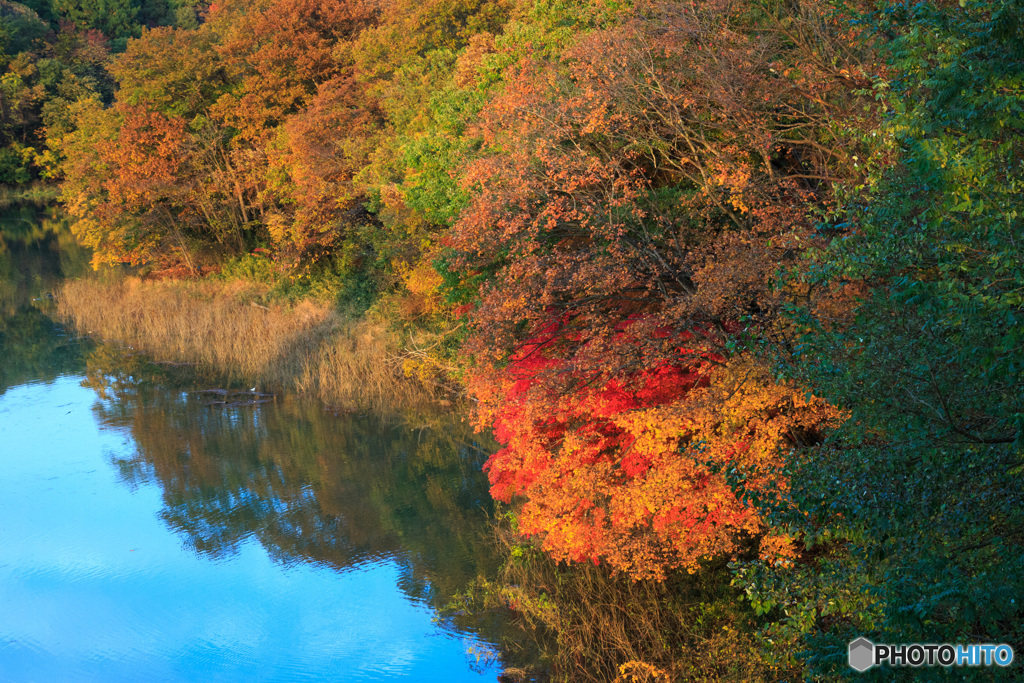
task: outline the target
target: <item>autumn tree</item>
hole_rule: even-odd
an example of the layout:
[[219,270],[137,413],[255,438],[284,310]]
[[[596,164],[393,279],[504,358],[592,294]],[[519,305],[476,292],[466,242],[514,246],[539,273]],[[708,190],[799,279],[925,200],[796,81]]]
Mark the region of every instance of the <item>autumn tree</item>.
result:
[[135,264],[167,257],[172,251],[188,259],[189,253],[180,224],[176,220],[179,206],[175,199],[177,174],[180,170],[183,123],[179,118],[171,118],[137,107],[106,110],[95,100],[84,100],[77,105],[77,129],[63,140],[68,157],[65,167],[66,180],[63,190],[64,201],[74,220],[72,228],[78,238],[95,251],[94,264],[126,262]]
[[211,108],[218,98],[235,85],[216,51],[218,35],[209,29],[186,31],[169,28],[158,28],[144,32],[138,39],[129,41],[125,50],[108,68],[119,85],[118,101],[130,105],[142,105],[165,114],[180,116],[190,120],[200,116],[209,118]]
[[[118,260],[125,255],[134,261],[174,253],[189,263],[199,245],[215,246],[219,253],[239,253],[255,240],[269,240],[281,250],[306,259],[320,255],[345,239],[345,224],[366,219],[358,210],[360,194],[350,182],[365,159],[379,117],[345,54],[346,44],[376,16],[371,5],[342,2],[331,4],[284,0],[262,3],[220,3],[211,9],[207,22],[192,30],[156,28],[131,41],[110,68],[119,85],[117,111],[133,113],[112,118],[113,128],[105,131],[107,156],[99,157],[70,137],[61,153],[82,158],[69,158],[67,196],[81,208],[82,231],[95,234],[101,260]],[[133,115],[175,123],[177,164],[166,166],[156,147],[135,145],[131,134],[118,128],[129,125]],[[133,175],[121,162],[128,158],[163,174],[161,198],[135,193],[132,201],[111,201],[111,189]],[[145,234],[174,248],[137,252],[113,247],[123,239],[98,237],[103,230],[137,237],[142,224],[153,226]],[[78,169],[91,169],[107,179],[106,187]],[[89,213],[99,205],[106,211],[101,222]],[[95,133],[83,129],[77,136],[84,141]],[[337,128],[351,128],[347,137],[336,136]],[[147,205],[133,202],[142,197],[153,202]],[[92,164],[111,163],[102,169]]]
[[120,84],[119,103],[141,107],[171,117],[180,118],[188,124],[183,130],[182,153],[188,155],[187,164],[181,167],[177,180],[182,201],[190,205],[194,235],[211,237],[219,244],[240,250],[258,226],[257,216],[266,206],[259,194],[264,188],[262,177],[245,171],[263,157],[252,150],[232,146],[233,132],[212,112],[218,99],[237,85],[216,50],[219,38],[211,25],[198,30],[156,29],[145,32],[140,39],[130,41],[127,49],[110,68]]
[[[579,373],[557,353],[557,337],[543,336],[522,346],[506,368],[475,376],[470,386],[484,406],[477,418],[495,425],[495,436],[504,446],[486,465],[495,498],[506,502],[523,495],[517,527],[522,535],[542,537],[542,547],[558,560],[606,562],[614,569],[636,578],[664,578],[669,571],[682,568],[694,571],[711,557],[735,554],[748,538],[770,533],[754,509],[738,498],[716,468],[729,467],[771,471],[780,443],[793,442],[796,433],[832,424],[840,415],[818,399],[803,399],[790,386],[775,383],[748,359],[736,359],[727,365],[713,352],[692,361],[686,365],[665,363],[636,373],[619,371],[605,378]],[[774,562],[792,556],[785,534],[776,533],[761,541],[761,555]],[[747,486],[776,485],[751,478]]]
[[[749,448],[759,462],[774,457],[776,448],[813,442],[837,414],[819,401],[803,399],[800,388],[778,383],[740,348],[747,342],[775,334],[780,297],[770,285],[775,270],[816,241],[812,216],[831,202],[835,180],[857,176],[856,148],[829,131],[832,117],[852,116],[862,73],[843,26],[804,6],[785,16],[756,8],[714,3],[695,7],[672,4],[650,6],[618,27],[593,32],[556,60],[526,60],[482,113],[481,132],[494,153],[469,164],[462,179],[476,195],[456,226],[450,244],[460,255],[461,269],[495,274],[483,290],[467,349],[478,365],[472,386],[481,402],[480,423],[496,422],[507,448],[488,465],[497,496],[523,495],[528,532],[540,535],[556,556],[573,559],[605,557],[617,568],[645,577],[730,549],[736,534],[761,528],[736,501],[718,502],[726,484],[713,470]],[[619,389],[635,397],[615,410],[602,409],[602,397]],[[534,379],[520,377],[522,363],[540,361]],[[644,475],[631,487],[631,468]],[[765,550],[785,550],[773,540]]]
[[372,23],[375,16],[373,5],[362,2],[295,0],[277,0],[276,2],[219,4],[211,19],[221,32],[218,53],[240,87],[220,99],[215,110],[226,122],[237,130],[240,141],[267,141],[287,117],[300,111],[321,85],[337,77],[353,74],[345,43]]
[[230,154],[243,183],[260,186],[277,206],[261,208],[261,218],[276,246],[306,256],[320,255],[346,238],[344,226],[364,219],[358,209],[359,192],[350,181],[363,162],[379,120],[374,103],[356,77],[350,53],[350,41],[375,21],[376,10],[370,3],[346,2],[321,3],[302,0],[284,0],[252,6],[232,15],[232,5],[219,6],[212,22],[220,27],[221,41],[217,49],[222,63],[240,87],[220,97],[213,109],[213,116],[234,132]]
[[102,97],[111,94],[111,84],[102,67],[108,55],[106,40],[98,31],[80,31],[66,21],[52,28],[36,11],[18,3],[0,3],[0,158],[0,182],[10,185],[17,185],[52,176],[58,161],[44,146],[44,129],[56,123],[68,128],[67,105],[76,100],[97,93]]
[[382,20],[379,25],[368,31],[359,39],[356,56],[362,71],[378,77],[391,75],[400,68],[433,51],[457,51],[470,42],[474,35],[498,32],[511,13],[513,4],[507,1],[489,2],[478,0],[429,0],[423,3],[412,0],[394,0],[383,5]]

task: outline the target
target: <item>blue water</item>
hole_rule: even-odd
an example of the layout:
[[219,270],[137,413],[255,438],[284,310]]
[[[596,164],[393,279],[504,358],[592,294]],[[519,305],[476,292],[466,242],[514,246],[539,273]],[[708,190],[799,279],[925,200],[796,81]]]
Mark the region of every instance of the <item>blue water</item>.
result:
[[58,215],[24,207],[0,217],[0,682],[131,681],[494,681],[503,666],[495,646],[507,624],[499,614],[482,619],[441,610],[477,577],[493,571],[498,563],[489,540],[487,483],[479,469],[483,453],[451,415],[416,425],[325,412],[322,406],[286,396],[256,407],[216,407],[198,391],[219,380],[197,371],[186,377],[115,345],[79,339],[53,322],[47,296],[69,272],[84,269],[89,257],[73,243]]
[[432,608],[400,590],[401,568],[391,559],[371,560],[345,571],[314,563],[274,561],[255,538],[244,539],[230,557],[213,558],[191,551],[158,515],[163,507],[162,488],[154,482],[127,487],[113,462],[132,456],[136,447],[128,430],[100,427],[95,415],[96,392],[81,386],[81,377],[62,377],[52,382],[21,384],[0,396],[0,664],[0,681],[336,680],[355,681],[413,680],[424,681],[495,680],[498,667],[479,663],[467,650],[482,648],[478,638],[441,631],[433,622]]

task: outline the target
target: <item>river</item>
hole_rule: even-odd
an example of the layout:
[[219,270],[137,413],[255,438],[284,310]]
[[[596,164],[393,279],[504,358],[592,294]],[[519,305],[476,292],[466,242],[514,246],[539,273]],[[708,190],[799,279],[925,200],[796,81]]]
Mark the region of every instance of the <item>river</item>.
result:
[[488,537],[490,501],[480,468],[486,450],[455,416],[446,416],[415,428],[364,415],[333,415],[314,403],[287,396],[256,407],[221,407],[198,391],[218,385],[215,378],[193,369],[157,364],[117,344],[76,337],[48,317],[50,293],[61,279],[83,271],[89,262],[54,211],[28,205],[5,209],[0,223],[0,681],[494,681],[505,664],[498,644],[507,619],[439,616],[439,610],[476,578],[493,572],[499,563]]

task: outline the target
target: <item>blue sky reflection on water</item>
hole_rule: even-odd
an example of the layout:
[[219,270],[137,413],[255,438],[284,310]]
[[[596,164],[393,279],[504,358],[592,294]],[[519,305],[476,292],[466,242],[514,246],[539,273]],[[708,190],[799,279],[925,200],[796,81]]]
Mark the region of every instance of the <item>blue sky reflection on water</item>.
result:
[[144,482],[133,488],[120,479],[112,460],[131,456],[136,446],[127,430],[100,427],[94,415],[95,391],[80,386],[81,378],[64,376],[51,383],[22,384],[0,395],[0,681],[339,680],[494,681],[499,669],[482,667],[466,651],[476,640],[446,633],[433,624],[430,607],[400,591],[401,567],[392,559],[371,560],[340,572],[320,564],[275,562],[255,539],[245,539],[235,553],[218,559],[196,554],[157,516],[163,505],[160,486]]

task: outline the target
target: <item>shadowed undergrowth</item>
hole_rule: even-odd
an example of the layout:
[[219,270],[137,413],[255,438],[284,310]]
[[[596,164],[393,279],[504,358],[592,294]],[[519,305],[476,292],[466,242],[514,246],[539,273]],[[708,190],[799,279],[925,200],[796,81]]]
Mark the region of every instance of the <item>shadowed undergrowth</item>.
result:
[[[540,653],[540,667],[522,669],[508,680],[562,683],[668,683],[676,681],[774,681],[798,679],[798,671],[776,667],[766,660],[757,639],[758,618],[730,583],[731,575],[722,561],[711,563],[695,574],[677,573],[665,581],[639,580],[585,563],[569,565],[552,561],[536,544],[523,541],[516,531],[515,515],[507,512],[496,517],[494,540],[506,561],[494,582],[482,577],[448,605],[446,615],[509,610]],[[504,642],[503,651],[515,653],[522,643]]]

